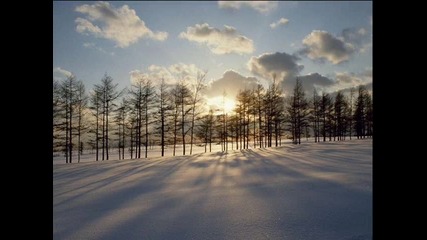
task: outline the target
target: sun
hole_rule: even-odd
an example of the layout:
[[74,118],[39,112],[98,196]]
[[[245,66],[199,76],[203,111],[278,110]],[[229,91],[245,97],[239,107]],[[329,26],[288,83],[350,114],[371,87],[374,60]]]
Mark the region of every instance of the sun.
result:
[[235,107],[235,103],[234,100],[230,99],[227,98],[224,103],[224,111],[227,113],[229,113],[233,111]]
[[218,114],[222,114],[223,112],[228,113],[234,112],[233,111],[235,107],[235,101],[232,99],[227,97],[219,96],[215,96],[217,97],[209,98],[207,100],[207,104],[209,108],[215,110]]

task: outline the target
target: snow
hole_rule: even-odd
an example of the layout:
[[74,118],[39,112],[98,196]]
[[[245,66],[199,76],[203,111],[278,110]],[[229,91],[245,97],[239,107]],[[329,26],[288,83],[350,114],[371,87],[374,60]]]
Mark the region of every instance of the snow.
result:
[[[81,155],[80,162],[89,162],[96,161],[96,155],[95,150],[85,150],[83,155]],[[148,148],[147,153],[147,157],[157,157],[161,156],[161,146],[153,146]],[[64,153],[54,152],[53,157],[53,164],[66,164],[65,155]],[[109,160],[119,160],[119,152],[118,148],[111,148],[109,151]],[[193,144],[193,154],[204,153],[204,145],[197,144]],[[164,156],[173,156],[173,145],[166,145],[165,148]],[[212,152],[221,152],[221,145],[218,143],[211,143]],[[175,156],[181,156],[183,153],[183,148],[182,144],[177,144],[176,147]],[[76,150],[73,153],[72,163],[78,163],[77,154]],[[131,155],[128,147],[125,150],[125,159],[130,159]],[[229,142],[228,145],[228,149],[229,151],[236,148],[236,144]],[[186,155],[189,155],[190,149],[190,144],[186,144]],[[143,158],[145,155],[145,149],[143,145],[141,148],[141,157]],[[281,141],[284,144],[290,144],[292,140],[286,139]],[[99,151],[99,160],[101,160],[102,155],[101,148]],[[253,148],[253,142],[250,141],[249,148]],[[207,146],[207,152],[209,152],[209,143]],[[314,138],[309,140],[314,141]]]
[[161,157],[133,160],[114,160],[73,164],[53,164],[53,239],[296,239],[361,240],[372,239],[372,139],[336,142],[306,143],[298,146],[287,144],[279,148],[236,150],[227,153],[199,153],[191,156]]

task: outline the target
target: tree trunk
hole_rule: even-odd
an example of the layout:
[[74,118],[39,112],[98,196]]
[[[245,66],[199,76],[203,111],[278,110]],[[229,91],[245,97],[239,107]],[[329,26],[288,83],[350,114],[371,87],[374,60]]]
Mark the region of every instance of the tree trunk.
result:
[[108,135],[109,127],[109,101],[107,100],[106,117],[106,160],[109,160],[109,133]]
[[104,161],[105,157],[105,115],[106,111],[105,106],[105,92],[104,90],[103,99],[103,105],[102,122],[102,161]]
[[69,111],[70,111],[69,118],[69,162],[72,163],[72,147],[73,149],[72,142],[72,114],[73,116],[72,112],[73,110],[72,106],[72,102],[70,100]]
[[190,155],[192,155],[193,143],[193,136],[194,130],[195,114],[195,107],[196,103],[195,102],[193,103],[192,114],[191,126],[190,133]]
[[182,135],[183,149],[183,155],[185,155],[185,120],[184,103],[184,98],[182,98],[181,111],[181,131]]
[[148,101],[147,94],[146,92],[145,99],[145,158],[147,158],[148,150],[148,122],[149,124],[148,117]]
[[164,156],[165,140],[165,118],[164,113],[163,111],[165,110],[160,110],[162,111],[161,120],[161,154],[162,158]]
[[96,134],[95,132],[96,136],[95,138],[96,152],[96,160],[97,162],[99,158],[98,154],[99,156],[99,107],[97,104],[96,109]]

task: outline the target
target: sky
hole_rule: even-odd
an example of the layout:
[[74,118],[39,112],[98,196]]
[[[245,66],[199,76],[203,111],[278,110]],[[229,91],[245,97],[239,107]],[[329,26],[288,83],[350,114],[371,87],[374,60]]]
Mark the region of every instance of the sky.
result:
[[359,85],[372,83],[372,2],[366,1],[293,2],[257,1],[250,2],[220,1],[129,1],[94,2],[90,1],[53,1],[53,79],[61,80],[72,74],[79,80],[83,81],[87,89],[92,89],[94,84],[99,84],[105,74],[111,76],[120,89],[129,88],[132,82],[141,77],[148,77],[157,85],[163,77],[167,83],[172,84],[182,77],[192,83],[199,73],[207,71],[206,78],[207,87],[204,95],[209,104],[222,99],[224,91],[228,99],[233,99],[240,89],[251,89],[259,83],[267,87],[273,80],[273,75],[282,87],[285,94],[289,94],[294,87],[296,76],[300,78],[306,91],[311,92],[315,88],[322,92],[331,92]]

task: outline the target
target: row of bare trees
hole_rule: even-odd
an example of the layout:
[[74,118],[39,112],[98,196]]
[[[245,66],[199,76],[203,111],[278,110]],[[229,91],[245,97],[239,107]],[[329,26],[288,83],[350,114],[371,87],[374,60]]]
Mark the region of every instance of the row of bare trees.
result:
[[85,88],[83,82],[76,80],[75,76],[71,76],[64,81],[60,83],[54,80],[53,85],[53,116],[54,120],[53,127],[53,134],[54,146],[55,148],[60,147],[62,148],[66,158],[66,162],[72,163],[73,151],[74,144],[77,144],[78,150],[78,161],[80,161],[80,157],[82,153],[83,146],[82,135],[88,127],[85,122],[84,119],[85,110],[87,106],[87,98],[85,94]]
[[182,146],[182,156],[187,154],[186,146],[189,145],[189,155],[193,154],[193,144],[202,144],[206,153],[212,151],[212,144],[220,144],[222,151],[227,152],[231,143],[231,149],[263,148],[282,145],[282,139],[291,138],[293,143],[300,144],[303,137],[314,137],[314,141],[339,140],[354,136],[358,138],[373,137],[373,120],[372,97],[364,86],[359,86],[357,98],[353,88],[348,96],[339,91],[334,95],[314,90],[312,97],[307,97],[300,80],[298,78],[291,95],[285,97],[275,76],[266,90],[260,83],[253,89],[243,89],[236,95],[234,112],[226,112],[225,108],[206,110],[203,106],[203,92],[205,88],[206,71],[198,74],[192,82],[182,76],[176,84],[167,84],[163,78],[160,84],[155,85],[148,77],[142,76],[131,84],[130,89],[119,90],[111,77],[106,74],[101,80],[101,84],[96,84],[88,94],[85,90],[84,84],[73,76],[59,82],[54,79],[53,90],[53,137],[55,149],[64,153],[67,163],[73,163],[73,153],[77,153],[77,158],[79,163],[84,148],[95,150],[95,160],[109,160],[112,147],[118,150],[119,159],[148,157],[148,149],[154,146],[161,146],[161,156],[165,156],[165,148],[172,147],[174,157],[178,146]]
[[136,158],[147,157],[148,148],[154,144],[161,146],[161,153],[163,157],[166,145],[173,144],[173,154],[175,155],[177,144],[182,143],[183,156],[186,154],[186,139],[190,139],[190,146],[189,153],[192,155],[196,132],[196,122],[201,114],[202,94],[205,84],[206,72],[198,74],[196,81],[191,84],[183,78],[174,85],[167,85],[163,79],[159,86],[154,86],[149,78],[142,76],[131,84],[130,89],[118,90],[111,77],[106,75],[102,78],[101,83],[94,86],[91,92],[86,93],[82,82],[76,80],[75,76],[71,76],[60,82],[54,79],[53,88],[53,137],[55,149],[64,152],[67,163],[72,163],[74,145],[79,146],[78,161],[83,150],[83,134],[91,148],[95,150],[96,160],[109,160],[110,147],[114,145],[119,151],[119,159],[125,158],[126,148],[130,154],[130,158]]
[[252,148],[262,148],[276,146],[281,146],[283,138],[290,138],[294,144],[301,144],[301,138],[314,136],[314,142],[344,140],[348,137],[356,136],[358,138],[373,137],[373,107],[371,95],[363,84],[359,86],[357,98],[355,98],[355,87],[351,89],[348,97],[341,91],[331,94],[323,92],[320,96],[315,88],[312,98],[306,97],[301,80],[297,78],[295,86],[291,95],[285,98],[273,75],[273,81],[266,90],[261,84],[252,89],[241,90],[236,97],[236,107],[233,114],[221,114],[215,122],[211,112],[202,118],[199,136],[206,145],[214,141],[212,136],[216,137],[223,146],[222,150],[227,151],[229,142],[236,145],[236,149],[248,149],[252,140]]

